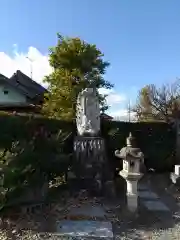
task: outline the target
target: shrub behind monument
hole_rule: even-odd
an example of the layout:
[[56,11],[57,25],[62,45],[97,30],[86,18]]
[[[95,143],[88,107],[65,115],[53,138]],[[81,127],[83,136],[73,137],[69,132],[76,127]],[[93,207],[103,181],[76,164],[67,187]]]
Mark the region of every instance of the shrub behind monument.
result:
[[174,159],[176,139],[176,134],[175,130],[171,125],[164,123],[149,123],[144,122],[136,123],[123,122],[107,121],[102,121],[102,134],[106,140],[107,150],[109,158],[114,168],[119,165],[119,161],[114,155],[114,151],[117,149],[121,149],[125,144],[126,139],[130,131],[136,137],[137,145],[142,151],[145,155],[145,163],[147,168],[153,168],[158,171],[162,172],[163,171],[169,171],[173,169],[174,163]]
[[[4,188],[9,189],[9,196],[16,196],[25,184],[33,188],[38,183],[39,177],[38,171],[39,171],[48,177],[48,181],[55,178],[57,176],[63,176],[71,165],[69,154],[73,152],[73,140],[76,133],[76,128],[75,123],[43,118],[33,118],[9,115],[2,115],[0,118],[0,163],[2,167],[6,169],[5,183]],[[164,171],[171,170],[174,164],[172,155],[173,155],[175,148],[175,141],[176,137],[174,129],[170,125],[162,123],[134,123],[107,121],[102,121],[101,126],[101,132],[106,141],[106,146],[108,158],[115,172],[115,168],[120,165],[119,160],[115,158],[114,151],[121,148],[125,145],[125,141],[130,131],[133,133],[137,140],[137,145],[141,148],[145,155],[145,163],[148,168],[154,168],[159,171]],[[37,134],[43,130],[46,137]],[[65,138],[70,132],[71,134],[66,140]],[[37,135],[36,139],[33,138]]]
[[6,196],[4,200],[1,204],[7,204],[7,202],[11,202],[18,197],[17,196],[25,193],[27,189],[36,190],[35,192],[43,186],[45,182],[49,182],[58,176],[59,177],[63,176],[67,171],[70,164],[70,153],[72,153],[72,135],[69,134],[73,131],[72,123],[63,123],[60,121],[44,119],[45,118],[37,118],[30,119],[29,117],[11,116],[0,116],[0,163],[4,173],[4,179],[3,188],[6,192]]

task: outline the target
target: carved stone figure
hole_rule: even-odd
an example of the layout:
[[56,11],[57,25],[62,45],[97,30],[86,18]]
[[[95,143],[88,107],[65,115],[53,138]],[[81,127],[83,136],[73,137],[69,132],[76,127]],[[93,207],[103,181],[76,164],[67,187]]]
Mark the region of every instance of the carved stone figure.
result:
[[91,88],[87,88],[80,92],[77,99],[76,124],[77,124],[78,135],[82,136],[85,135],[93,136],[97,136],[100,130],[100,111],[98,97],[97,97],[95,89]]

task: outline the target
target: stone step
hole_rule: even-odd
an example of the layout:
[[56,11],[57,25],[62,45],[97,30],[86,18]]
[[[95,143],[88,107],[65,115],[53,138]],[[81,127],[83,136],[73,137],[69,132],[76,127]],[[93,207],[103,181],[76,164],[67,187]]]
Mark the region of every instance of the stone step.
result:
[[155,193],[151,191],[147,190],[148,191],[139,191],[138,195],[140,198],[153,199],[159,199],[159,196]]
[[154,201],[148,200],[143,202],[147,209],[151,211],[159,211],[168,212],[171,210],[161,201]]
[[114,238],[102,237],[89,237],[79,236],[81,237],[75,236],[68,236],[64,235],[50,234],[46,234],[40,233],[42,234],[34,235],[34,239],[33,237],[30,239],[34,240],[32,239],[41,240],[103,240],[101,239],[107,240],[111,240]]
[[95,221],[81,220],[77,221],[67,220],[63,220],[58,222],[57,223],[57,231],[61,236],[80,237],[87,237],[92,239],[94,237],[109,239],[113,239],[112,225],[111,222],[99,221]]
[[143,184],[139,184],[138,189],[138,195],[141,200],[145,206],[149,211],[153,211],[166,212],[168,213],[170,210],[161,200],[159,196],[150,189],[147,185]]
[[99,221],[95,221],[81,220],[77,221],[67,220],[63,220],[56,222],[56,231],[53,233],[39,233],[32,236],[32,239],[47,239],[45,240],[52,239],[58,239],[56,240],[62,239],[66,240],[67,239],[73,239],[73,240],[77,239],[77,240],[81,239],[88,240],[88,239],[95,240],[102,239],[111,240],[113,239],[113,235],[112,226],[111,222]]
[[112,224],[108,221],[98,221],[78,220],[74,221],[70,220],[63,220],[56,222],[56,231],[52,233],[46,233],[42,232],[37,234],[32,235],[32,239],[47,239],[45,240],[52,239],[58,239],[56,240],[62,239],[66,240],[67,239],[74,239],[72,240],[78,239],[76,240],[82,239],[86,240],[87,239],[96,240],[101,239],[112,240],[113,238]]

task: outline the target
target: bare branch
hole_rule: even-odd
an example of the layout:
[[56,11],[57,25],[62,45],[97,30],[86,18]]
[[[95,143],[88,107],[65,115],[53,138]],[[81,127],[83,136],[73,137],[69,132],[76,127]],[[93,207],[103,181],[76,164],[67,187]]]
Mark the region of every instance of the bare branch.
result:
[[147,86],[141,89],[141,90],[138,97],[136,106],[133,109],[134,112],[136,112],[138,118],[143,121],[146,120],[162,120],[167,122],[171,119],[176,117],[180,109],[180,79],[177,79],[176,81],[170,84],[164,84],[159,88],[158,88],[153,84]]

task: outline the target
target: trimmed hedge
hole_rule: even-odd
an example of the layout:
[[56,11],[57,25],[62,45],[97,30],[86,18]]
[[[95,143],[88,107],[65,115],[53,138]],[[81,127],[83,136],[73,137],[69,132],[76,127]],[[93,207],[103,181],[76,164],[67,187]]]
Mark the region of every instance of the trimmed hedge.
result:
[[8,115],[0,116],[0,168],[2,169],[3,179],[0,194],[0,209],[9,204],[13,204],[16,198],[22,197],[25,202],[27,188],[31,193],[40,186],[44,184],[44,181],[52,181],[57,177],[62,177],[66,174],[68,169],[71,165],[71,154],[73,151],[73,134],[74,125],[71,123],[66,123],[59,121],[42,118],[38,118],[34,119],[27,117]]
[[2,148],[10,146],[13,141],[16,140],[21,140],[25,139],[27,140],[31,140],[32,136],[33,136],[34,132],[38,131],[41,127],[43,127],[49,132],[52,134],[58,133],[57,132],[62,129],[65,132],[72,132],[72,134],[75,129],[73,123],[69,122],[60,121],[52,119],[51,120],[46,118],[34,118],[27,116],[2,115],[0,117],[0,148]]
[[111,122],[103,121],[102,124],[102,135],[106,140],[109,158],[112,163],[112,158],[115,166],[119,164],[119,160],[114,156],[114,151],[121,148],[126,145],[126,140],[130,131],[136,139],[137,145],[142,151],[145,155],[145,162],[147,169],[152,168],[159,172],[166,171],[172,171],[173,167],[175,163],[175,154],[176,134],[175,130],[172,126],[165,123],[152,123],[142,122],[138,123],[118,122],[114,122],[116,121]]
[[[109,160],[114,167],[118,161],[119,165],[119,160],[114,155],[114,151],[121,148],[126,145],[126,139],[130,131],[136,137],[137,145],[142,150],[145,155],[145,163],[148,168],[153,168],[159,171],[170,171],[174,165],[174,159],[173,157],[175,150],[176,133],[172,126],[165,123],[130,123],[124,122],[106,121],[102,121],[101,127],[101,131],[102,137],[106,139],[107,152]],[[10,147],[14,140],[21,140],[25,139],[27,140],[32,138],[32,133],[38,129],[42,126],[47,130],[52,133],[57,133],[61,129],[65,132],[72,132],[72,137],[66,142],[65,151],[68,153],[73,151],[73,139],[76,134],[76,129],[75,124],[71,122],[67,122],[51,119],[41,118],[37,118],[31,119],[30,117],[7,115],[2,115],[0,118],[0,149]]]
[[[5,206],[17,197],[22,196],[24,191],[27,187],[33,191],[39,184],[44,182],[45,175],[48,181],[52,181],[57,177],[63,177],[72,165],[73,141],[76,131],[75,123],[43,118],[32,118],[28,116],[0,115],[0,166],[3,170],[4,177],[3,186],[1,186],[0,199],[0,209]],[[108,159],[115,174],[117,168],[122,168],[122,161],[114,156],[115,149],[120,149],[126,145],[126,139],[130,131],[136,137],[137,143],[145,155],[145,163],[147,168],[153,168],[157,171],[172,171],[175,162],[174,158],[176,138],[176,133],[172,126],[164,123],[132,123],[108,121],[102,121],[101,126],[101,134],[104,138],[106,142],[106,147]],[[68,136],[68,138],[63,137]]]

